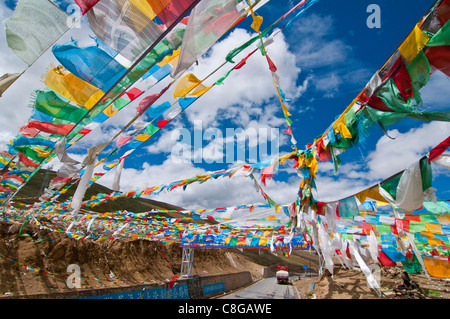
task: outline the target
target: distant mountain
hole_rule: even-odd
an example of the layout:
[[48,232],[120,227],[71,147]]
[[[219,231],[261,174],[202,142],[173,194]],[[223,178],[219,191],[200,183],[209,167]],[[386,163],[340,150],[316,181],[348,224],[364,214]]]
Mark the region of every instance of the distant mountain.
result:
[[[150,211],[153,209],[166,210],[183,210],[183,208],[162,202],[143,198],[134,198],[129,197],[125,198],[120,198],[116,200],[107,202],[103,204],[90,208],[90,210],[97,212],[107,212],[121,210],[125,210],[136,213]],[[42,169],[33,176],[30,180],[16,195],[13,200],[15,202],[27,204],[33,204],[43,193],[48,186],[50,181],[56,176],[56,172],[48,170]],[[94,183],[87,190],[83,200],[87,200],[100,193],[110,194],[114,192],[112,190],[104,186]],[[58,198],[58,202],[63,202],[73,196],[78,184],[78,182],[70,187],[66,194],[62,195]],[[179,214],[169,214],[169,216],[176,216]]]

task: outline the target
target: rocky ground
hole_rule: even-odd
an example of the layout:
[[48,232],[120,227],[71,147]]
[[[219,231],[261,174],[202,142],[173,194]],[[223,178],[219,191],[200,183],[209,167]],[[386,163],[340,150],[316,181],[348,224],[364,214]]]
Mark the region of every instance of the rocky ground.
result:
[[414,284],[410,287],[404,287],[402,276],[404,269],[400,266],[394,267],[386,267],[381,269],[381,283],[380,281],[382,295],[378,296],[373,290],[368,287],[366,279],[362,272],[354,269],[345,269],[336,267],[332,278],[328,271],[321,277],[302,278],[301,280],[294,282],[303,299],[450,299],[450,280],[435,278],[428,280],[424,274],[409,274],[410,278]]

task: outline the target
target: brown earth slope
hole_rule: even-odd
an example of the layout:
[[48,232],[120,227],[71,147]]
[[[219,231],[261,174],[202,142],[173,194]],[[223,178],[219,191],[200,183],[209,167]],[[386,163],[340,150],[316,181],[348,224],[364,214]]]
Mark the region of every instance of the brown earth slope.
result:
[[[88,239],[82,240],[75,240],[67,237],[66,234],[42,229],[30,224],[26,224],[21,231],[22,224],[7,222],[0,222],[0,298],[4,296],[25,295],[69,291],[66,281],[69,274],[66,269],[71,263],[80,266],[82,279],[81,284],[81,289],[87,289],[126,286],[156,282],[163,283],[175,276],[180,276],[182,251],[177,243],[161,245],[157,242],[141,240],[116,240],[102,241],[96,243]],[[197,249],[195,253],[193,275],[208,275],[230,273],[244,271],[250,271],[255,279],[261,278],[263,266],[257,264],[242,255],[217,249]]]

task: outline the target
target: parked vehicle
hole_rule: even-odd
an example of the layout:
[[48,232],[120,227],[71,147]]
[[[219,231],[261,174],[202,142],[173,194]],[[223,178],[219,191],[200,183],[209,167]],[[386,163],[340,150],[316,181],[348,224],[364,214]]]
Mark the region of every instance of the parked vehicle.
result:
[[278,266],[278,270],[276,273],[277,283],[280,284],[288,284],[289,282],[289,276],[288,267],[286,266]]

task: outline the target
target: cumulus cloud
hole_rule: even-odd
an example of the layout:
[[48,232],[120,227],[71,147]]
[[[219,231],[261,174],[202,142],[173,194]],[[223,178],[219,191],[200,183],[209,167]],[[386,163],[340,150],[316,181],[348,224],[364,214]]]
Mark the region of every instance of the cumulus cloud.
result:
[[367,165],[369,169],[370,175],[373,180],[382,178],[386,178],[408,167],[423,156],[427,155],[430,149],[437,145],[450,135],[450,125],[445,122],[432,122],[412,129],[402,134],[397,130],[388,131],[388,135],[396,138],[392,140],[385,136],[379,139],[376,145],[376,149],[367,157]]
[[[303,18],[291,27],[296,31],[291,33],[287,39],[288,43],[292,43],[292,49],[295,53],[296,63],[307,75],[312,88],[319,92],[326,98],[332,98],[338,95],[345,84],[346,92],[351,88],[360,88],[365,85],[370,78],[372,74],[353,54],[352,45],[348,44],[344,39],[340,39],[336,33],[335,28],[335,22],[332,15],[323,15],[314,13]],[[298,41],[299,37],[303,40]]]
[[[208,181],[202,184],[194,183],[189,186],[184,191],[181,187],[169,192],[164,191],[158,195],[149,195],[151,199],[165,202],[188,209],[210,208],[235,206],[245,204],[250,204],[265,203],[264,199],[260,193],[256,191],[253,181],[248,177],[242,175],[230,178],[226,177]],[[121,178],[121,190],[136,190],[151,186],[164,185],[177,181],[194,177],[199,174],[207,174],[209,172],[202,168],[196,166],[192,163],[185,163],[181,166],[170,158],[169,158],[160,165],[151,165],[146,162],[143,165],[143,169],[135,169],[127,168],[123,170]],[[279,181],[275,180],[267,180],[267,187],[264,187],[266,193],[274,200],[281,204],[295,201],[298,183],[297,185],[287,182]],[[113,174],[108,174],[101,181],[102,185],[109,186],[112,184]]]
[[[268,68],[267,59],[257,52],[248,59],[246,64],[239,70],[234,70],[222,84],[216,86],[202,97],[185,112],[190,122],[199,119],[206,125],[216,125],[222,117],[243,125],[247,124],[249,120],[259,116],[260,109],[268,102],[277,97],[272,75]],[[268,53],[278,69],[277,73],[281,76],[281,87],[289,98],[295,98],[299,96],[303,88],[296,85],[297,78],[301,70],[295,66],[295,58],[284,38],[283,34],[279,33],[274,39],[274,43],[267,47]],[[227,37],[215,44],[205,56],[199,59],[199,64],[191,70],[198,78],[202,79],[223,63],[228,52],[250,39],[253,35],[245,30],[238,28],[232,31]],[[206,81],[207,86],[214,82],[235,65],[227,64],[218,71]],[[235,58],[237,62],[256,47],[250,47]]]
[[424,101],[424,107],[428,110],[443,110],[449,108],[449,103],[447,95],[441,93],[449,91],[450,85],[450,81],[448,77],[443,73],[439,71],[435,71],[431,76],[426,86],[421,89],[421,96]]

